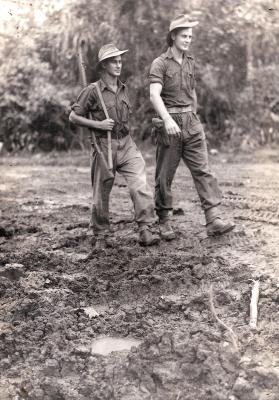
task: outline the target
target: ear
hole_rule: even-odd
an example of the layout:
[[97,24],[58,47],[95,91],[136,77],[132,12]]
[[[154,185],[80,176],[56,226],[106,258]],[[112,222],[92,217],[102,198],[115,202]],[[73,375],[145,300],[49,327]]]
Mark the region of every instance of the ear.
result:
[[107,66],[106,60],[105,60],[101,62],[100,65],[100,70],[106,70],[106,66]]
[[174,42],[175,41],[176,35],[174,32],[171,32],[171,38]]

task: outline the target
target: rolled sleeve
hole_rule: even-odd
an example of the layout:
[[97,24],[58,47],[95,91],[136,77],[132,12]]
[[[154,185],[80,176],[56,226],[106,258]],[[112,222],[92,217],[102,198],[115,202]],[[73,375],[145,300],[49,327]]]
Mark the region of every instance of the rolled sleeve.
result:
[[163,85],[164,81],[164,74],[165,66],[163,60],[162,61],[159,57],[152,62],[150,69],[149,78],[149,83],[159,83]]
[[71,110],[72,110],[78,115],[82,116],[87,117],[89,110],[92,106],[92,104],[95,100],[93,95],[93,91],[92,86],[87,86],[89,87],[84,88],[79,95],[76,102],[71,106]]

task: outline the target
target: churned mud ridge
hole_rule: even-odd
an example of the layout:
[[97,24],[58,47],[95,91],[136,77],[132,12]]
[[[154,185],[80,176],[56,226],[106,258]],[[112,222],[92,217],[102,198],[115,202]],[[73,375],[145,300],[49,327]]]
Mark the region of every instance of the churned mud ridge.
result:
[[[254,177],[254,165],[230,164],[230,177],[222,167],[222,184],[236,190],[237,195],[226,192],[223,210],[227,217],[234,217],[238,223],[237,230],[219,238],[206,238],[203,217],[189,178],[184,179],[185,170],[179,172],[175,183],[177,204],[173,217],[178,236],[177,241],[150,248],[143,248],[137,244],[136,227],[128,211],[130,206],[127,189],[121,180],[116,182],[112,199],[112,225],[117,241],[117,246],[103,250],[94,250],[88,224],[90,209],[90,188],[86,169],[71,170],[71,184],[67,181],[68,170],[60,159],[61,167],[55,167],[56,190],[51,190],[49,174],[55,172],[49,160],[50,167],[39,165],[24,169],[24,165],[12,165],[9,177],[13,184],[5,190],[0,227],[0,340],[0,398],[4,400],[107,400],[166,400],[278,400],[279,387],[278,282],[278,234],[276,224],[260,222],[261,213],[276,213],[274,202],[276,191],[264,191],[265,175]],[[125,352],[113,352],[105,356],[91,352],[92,344],[96,338],[111,337],[140,339],[141,345]],[[258,328],[252,331],[249,325],[249,305],[252,285],[255,279],[260,281],[260,295]],[[232,328],[237,339],[238,351],[234,346],[229,332],[216,321],[209,307],[209,290],[212,285],[216,313],[226,325]],[[21,184],[21,192],[16,190],[17,168],[26,175]],[[278,164],[271,164],[265,171],[279,177]],[[35,170],[35,177],[40,178],[40,190],[31,184]],[[251,211],[254,215],[248,219],[243,218]],[[150,180],[154,171],[149,167]]]

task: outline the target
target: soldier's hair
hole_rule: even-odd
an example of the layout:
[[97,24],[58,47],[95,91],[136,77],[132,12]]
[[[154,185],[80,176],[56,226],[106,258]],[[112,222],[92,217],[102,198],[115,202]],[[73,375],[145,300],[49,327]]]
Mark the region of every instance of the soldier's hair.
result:
[[100,71],[104,70],[104,68],[106,64],[108,59],[106,59],[102,61],[98,64],[98,68]]
[[184,30],[186,28],[177,28],[175,29],[170,32],[168,32],[166,39],[166,40],[168,47],[172,47],[173,46],[173,42],[174,42],[171,36],[173,35],[171,34],[175,34],[175,35],[180,31]]

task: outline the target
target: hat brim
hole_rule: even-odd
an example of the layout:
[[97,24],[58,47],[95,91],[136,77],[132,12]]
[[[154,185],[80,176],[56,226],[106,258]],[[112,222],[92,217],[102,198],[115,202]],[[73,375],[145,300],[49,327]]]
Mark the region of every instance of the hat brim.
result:
[[124,50],[120,51],[121,50],[117,51],[116,51],[109,54],[100,59],[98,62],[99,63],[107,59],[116,57],[117,56],[121,55],[129,51],[130,50]]
[[169,30],[170,32],[178,28],[191,28],[196,26],[200,23],[198,21],[194,21],[192,22],[182,23],[170,28]]

